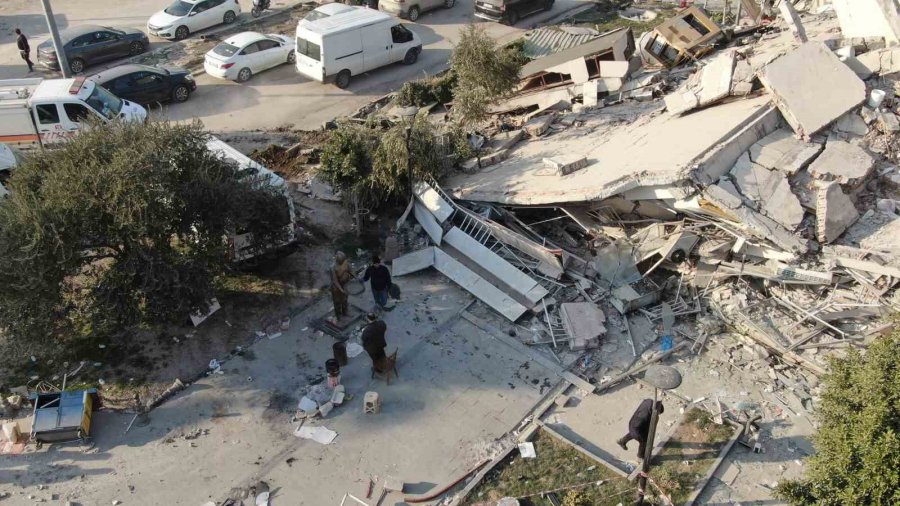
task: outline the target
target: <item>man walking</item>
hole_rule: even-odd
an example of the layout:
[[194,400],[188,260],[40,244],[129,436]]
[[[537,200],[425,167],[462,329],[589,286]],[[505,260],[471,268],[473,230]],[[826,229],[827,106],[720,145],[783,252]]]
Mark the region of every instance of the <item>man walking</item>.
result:
[[386,356],[385,350],[387,346],[385,338],[386,328],[386,323],[378,319],[377,315],[373,313],[367,313],[368,324],[363,329],[361,338],[363,347],[372,360],[374,370],[383,373]]
[[[627,443],[633,440],[639,441],[638,456],[640,459],[644,459],[645,449],[645,445],[649,435],[649,427],[652,414],[653,400],[649,399],[644,399],[635,411],[630,419],[628,427],[629,429],[628,433],[617,441],[618,445],[625,450],[627,450]],[[658,414],[662,414],[665,411],[661,401],[657,401],[657,406]]]
[[17,47],[20,53],[21,58],[27,63],[29,69],[29,73],[33,72],[33,64],[30,58],[30,46],[27,38],[18,27],[15,30],[16,36],[17,34],[16,41]]
[[334,264],[330,270],[331,286],[331,291],[334,308],[334,324],[339,323],[340,319],[348,314],[348,295],[346,289],[347,284],[353,276],[349,262],[345,253],[338,251],[335,255],[335,260]]
[[384,310],[392,310],[385,307],[388,301],[389,289],[391,285],[391,275],[389,270],[386,266],[382,264],[379,256],[376,255],[372,257],[372,264],[366,270],[362,281],[370,281],[373,297],[377,308]]

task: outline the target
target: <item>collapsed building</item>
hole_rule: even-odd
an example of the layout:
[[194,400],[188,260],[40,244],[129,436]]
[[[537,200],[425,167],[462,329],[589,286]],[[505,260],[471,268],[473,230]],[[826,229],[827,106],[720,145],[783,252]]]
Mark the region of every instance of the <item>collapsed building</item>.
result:
[[[730,39],[700,8],[690,7],[637,41],[628,28],[595,35],[579,31],[533,34],[525,49],[537,58],[523,67],[519,92],[494,108],[495,119],[483,152],[442,183],[420,182],[407,212],[430,239],[427,248],[406,252],[393,261],[395,276],[433,267],[512,322],[527,322],[539,331],[530,343],[581,351],[597,347],[609,325],[623,326],[630,333],[629,318],[645,319],[661,336],[671,334],[675,325],[693,325],[695,346],[702,348],[712,319],[734,330],[752,347],[780,362],[819,376],[825,371],[827,354],[867,344],[893,327],[883,316],[900,308],[894,289],[900,277],[900,243],[897,239],[898,123],[896,93],[900,93],[900,49],[890,45],[894,18],[874,1],[865,14],[882,20],[861,37],[858,18],[847,21],[841,1],[810,15],[784,15],[776,22],[763,21],[762,9],[747,9],[753,26],[730,30]],[[837,24],[852,23],[854,36],[842,35]]]

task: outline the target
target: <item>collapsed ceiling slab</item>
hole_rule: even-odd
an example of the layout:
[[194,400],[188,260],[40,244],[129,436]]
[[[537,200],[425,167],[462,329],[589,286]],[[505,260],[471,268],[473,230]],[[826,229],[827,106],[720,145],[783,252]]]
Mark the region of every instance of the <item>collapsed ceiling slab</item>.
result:
[[[617,124],[605,131],[599,130],[608,114],[615,111],[616,107],[608,107],[593,115],[585,115],[583,128],[571,128],[548,137],[533,140],[519,147],[512,156],[496,165],[488,172],[460,175],[449,178],[445,186],[455,198],[515,205],[533,205],[600,200],[642,186],[673,184],[688,179],[693,171],[704,171],[704,160],[716,161],[715,152],[727,147],[733,136],[770,111],[770,97],[764,95],[704,109],[681,117],[661,115],[626,125]],[[568,155],[584,156],[588,162],[587,167],[566,176],[546,175],[545,167],[536,160]],[[767,129],[751,130],[747,139],[741,139],[742,148],[736,153],[722,172],[728,171],[741,152],[772,131]]]

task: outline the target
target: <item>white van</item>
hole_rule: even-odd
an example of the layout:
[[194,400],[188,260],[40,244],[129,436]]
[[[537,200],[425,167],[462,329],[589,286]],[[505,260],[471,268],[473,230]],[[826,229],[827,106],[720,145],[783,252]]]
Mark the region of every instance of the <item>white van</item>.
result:
[[415,63],[422,49],[422,44],[418,36],[393,17],[380,11],[361,7],[356,7],[350,10],[312,21],[298,22],[296,44],[296,65],[300,73],[317,81],[328,82],[333,80],[339,88],[345,88],[349,85],[351,77],[389,64],[402,61],[406,65]]
[[72,79],[20,79],[0,80],[0,143],[27,148],[64,142],[79,132],[84,118],[92,117],[104,122],[118,119],[143,122],[147,120],[147,112],[142,106],[117,97],[93,81],[79,77]]

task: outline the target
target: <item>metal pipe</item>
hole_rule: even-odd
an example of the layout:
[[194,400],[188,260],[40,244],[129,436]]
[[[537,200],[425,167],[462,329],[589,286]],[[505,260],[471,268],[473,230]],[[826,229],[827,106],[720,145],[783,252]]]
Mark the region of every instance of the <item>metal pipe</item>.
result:
[[45,16],[51,36],[54,48],[63,78],[71,78],[70,69],[64,50],[64,45],[62,44],[50,2],[50,0],[41,0]]

